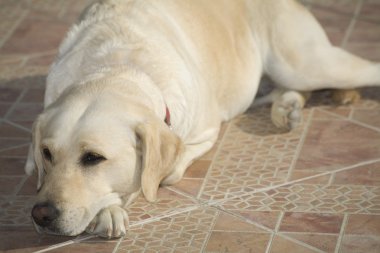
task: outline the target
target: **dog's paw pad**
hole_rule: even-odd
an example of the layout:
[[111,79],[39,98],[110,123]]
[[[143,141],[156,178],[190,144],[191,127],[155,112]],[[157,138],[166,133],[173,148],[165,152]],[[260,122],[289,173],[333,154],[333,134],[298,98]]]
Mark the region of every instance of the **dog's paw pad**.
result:
[[304,99],[299,93],[295,92],[288,92],[283,94],[280,98],[273,103],[271,113],[271,118],[273,123],[276,127],[284,129],[291,130],[295,128],[302,123],[302,109],[304,105]]
[[128,228],[129,221],[128,216],[125,210],[119,206],[111,206],[101,210],[97,215],[90,223],[86,229],[86,233],[93,234],[106,238],[116,238],[121,237],[125,235]]

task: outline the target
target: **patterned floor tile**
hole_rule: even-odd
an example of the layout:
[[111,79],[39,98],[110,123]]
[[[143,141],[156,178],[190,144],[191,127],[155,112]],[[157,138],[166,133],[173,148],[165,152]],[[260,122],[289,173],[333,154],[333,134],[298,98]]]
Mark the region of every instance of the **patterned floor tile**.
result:
[[208,237],[218,211],[214,209],[202,209],[202,208],[193,211],[166,218],[149,224],[141,225],[131,229],[124,240],[121,244],[117,252],[201,252]]
[[343,185],[293,184],[293,185],[275,188],[267,191],[249,194],[242,196],[238,196],[221,204],[226,210],[261,211],[274,211],[297,212],[322,213],[347,213],[380,214],[380,186]]
[[167,188],[160,188],[158,194],[158,199],[156,203],[150,203],[146,201],[144,197],[141,194],[133,204],[126,208],[129,218],[131,224],[148,220],[159,216],[163,216],[174,213],[184,209],[190,208],[197,205],[197,203],[190,199],[171,190]]
[[[289,171],[291,165],[299,147],[300,140],[304,130],[302,126],[289,133],[282,132],[274,127],[270,121],[269,114],[269,108],[263,107],[250,111],[234,120],[230,123],[220,148],[213,162],[213,165],[205,183],[201,198],[208,200],[219,200],[228,198],[229,196],[248,192],[255,189],[280,184],[286,181]],[[305,111],[305,120],[308,116],[307,111]]]

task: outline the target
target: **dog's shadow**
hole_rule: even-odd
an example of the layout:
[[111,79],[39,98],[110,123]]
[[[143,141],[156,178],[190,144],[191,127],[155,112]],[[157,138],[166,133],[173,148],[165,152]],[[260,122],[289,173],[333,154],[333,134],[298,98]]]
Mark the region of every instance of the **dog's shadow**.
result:
[[271,109],[269,105],[265,106],[257,107],[248,109],[244,114],[237,117],[232,123],[244,132],[250,134],[260,136],[278,135],[287,133],[288,131],[286,129],[282,129],[275,127],[271,120]]

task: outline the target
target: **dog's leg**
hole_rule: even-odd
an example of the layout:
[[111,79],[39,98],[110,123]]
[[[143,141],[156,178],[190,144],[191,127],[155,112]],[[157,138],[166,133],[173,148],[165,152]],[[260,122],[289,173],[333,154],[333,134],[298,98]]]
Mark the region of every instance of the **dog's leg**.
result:
[[129,225],[129,221],[128,216],[125,210],[121,207],[117,205],[112,205],[101,210],[94,218],[91,222],[86,229],[86,232],[90,234],[94,234],[98,235],[102,237],[109,238],[120,237],[125,235]]
[[202,135],[195,139],[190,144],[186,144],[184,153],[180,160],[176,164],[174,172],[164,179],[161,183],[163,185],[171,185],[176,183],[181,180],[186,170],[194,160],[198,158],[212,148],[216,141],[218,136],[219,128],[217,129],[211,129],[202,133]]
[[349,89],[367,86],[380,86],[380,64],[371,62],[361,58],[339,48],[332,46],[322,28],[315,18],[304,8],[294,2],[290,2],[283,8],[290,8],[289,11],[281,11],[271,27],[272,32],[269,38],[270,42],[270,46],[265,65],[266,71],[275,82],[283,87],[291,90],[308,91],[326,88],[343,89]]

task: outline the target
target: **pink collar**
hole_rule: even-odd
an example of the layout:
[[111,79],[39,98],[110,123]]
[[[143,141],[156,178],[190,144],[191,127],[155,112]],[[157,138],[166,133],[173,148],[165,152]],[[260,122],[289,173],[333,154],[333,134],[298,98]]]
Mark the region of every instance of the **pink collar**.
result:
[[170,129],[171,127],[171,118],[169,109],[166,105],[166,115],[164,121],[169,127]]

